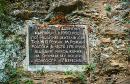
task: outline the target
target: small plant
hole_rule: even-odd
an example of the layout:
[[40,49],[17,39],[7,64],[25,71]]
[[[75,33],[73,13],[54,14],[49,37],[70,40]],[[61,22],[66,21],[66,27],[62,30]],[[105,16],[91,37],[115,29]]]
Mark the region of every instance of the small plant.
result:
[[70,75],[77,78],[81,81],[82,84],[86,84],[86,80],[87,82],[86,77],[84,72],[70,71],[72,70],[64,72],[65,75]]
[[37,71],[36,73],[40,75],[45,75],[45,73],[47,73],[43,67],[42,69]]
[[71,71],[65,71],[64,74],[67,75],[72,75],[74,72],[70,70]]
[[93,63],[93,64],[86,65],[85,70],[87,73],[95,70],[96,64]]
[[23,83],[26,84],[33,84],[35,83],[31,80],[27,80]]
[[126,24],[130,24],[130,20],[126,18],[124,19],[123,19],[122,23]]
[[110,4],[106,4],[105,9],[107,12],[111,12],[112,8]]
[[42,68],[41,73],[41,75],[45,75],[46,72],[44,68]]
[[77,79],[81,79],[79,80],[83,83],[81,84],[86,84],[87,83],[86,76],[84,72],[75,72],[73,75],[73,76],[79,78]]

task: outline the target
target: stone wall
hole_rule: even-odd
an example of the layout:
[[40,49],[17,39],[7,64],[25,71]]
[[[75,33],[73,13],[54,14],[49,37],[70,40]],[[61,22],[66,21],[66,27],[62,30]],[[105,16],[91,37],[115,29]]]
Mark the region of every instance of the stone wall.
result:
[[[42,15],[44,16],[43,18],[40,14],[40,18],[36,13],[35,15],[28,18],[23,19],[26,20],[30,19],[32,22],[37,23],[53,24],[51,22],[51,21],[55,21],[54,24],[61,24],[60,21],[60,20],[64,19],[66,20],[66,24],[83,24],[87,26],[88,27],[89,37],[90,63],[95,63],[96,65],[96,70],[92,77],[89,79],[92,79],[91,82],[95,82],[97,84],[105,84],[107,80],[111,80],[108,82],[112,82],[121,80],[123,78],[127,77],[129,72],[128,69],[128,32],[125,32],[130,28],[129,23],[129,19],[130,15],[129,11],[130,11],[128,2],[122,2],[114,0],[115,2],[107,0],[105,2],[102,0],[96,1],[90,0],[86,0],[88,1],[80,0],[86,5],[83,5],[83,7],[75,9],[75,8],[65,14],[62,15],[62,19],[58,20],[57,19],[56,17],[58,17],[56,13],[54,13],[55,11],[55,9],[59,9],[59,7],[70,7],[73,5],[75,5],[75,0],[72,1],[68,0],[60,0],[62,2],[59,2],[56,0],[54,3],[53,1],[49,4],[55,4],[55,7],[53,9],[52,5],[46,5],[48,6],[47,11],[48,12]],[[111,9],[111,11],[108,11],[104,9],[108,6],[106,5],[109,4]],[[27,26],[23,29],[26,31]],[[57,11],[61,12],[59,11],[63,12],[65,11],[59,10]],[[21,16],[20,17],[16,15],[16,17],[20,18]],[[65,3],[63,5],[62,1]],[[25,16],[27,15],[24,12]],[[126,18],[125,20],[124,22],[124,18]],[[33,5],[33,4],[34,3],[30,4]],[[12,11],[15,12],[15,11],[16,10]],[[24,9],[27,10],[29,9]],[[18,13],[19,14],[22,12]]]

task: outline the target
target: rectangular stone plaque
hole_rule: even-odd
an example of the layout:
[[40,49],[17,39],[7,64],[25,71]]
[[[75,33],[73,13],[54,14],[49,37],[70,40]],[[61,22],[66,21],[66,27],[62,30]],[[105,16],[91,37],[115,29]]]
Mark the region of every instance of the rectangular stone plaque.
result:
[[47,26],[34,24],[30,26],[28,26],[27,43],[27,56],[25,60],[23,61],[26,62],[24,65],[28,70],[33,71],[40,70],[38,69],[44,68],[49,71],[58,71],[73,70],[82,70],[82,69],[84,65],[89,63],[89,51],[88,38],[88,34],[86,25],[49,25]]

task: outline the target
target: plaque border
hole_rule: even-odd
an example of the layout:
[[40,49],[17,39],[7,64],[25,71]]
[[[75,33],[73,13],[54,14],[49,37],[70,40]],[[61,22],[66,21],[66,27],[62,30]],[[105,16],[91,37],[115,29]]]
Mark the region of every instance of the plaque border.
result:
[[[86,40],[87,42],[86,41],[87,47],[87,53],[86,51],[87,55],[87,64],[86,64],[84,65],[85,64],[81,65],[29,65],[29,29],[30,25],[36,25],[38,24],[33,24],[33,22],[29,20],[25,23],[26,32],[27,30],[26,35],[26,56],[24,60],[23,59],[23,64],[24,70],[29,71],[36,71],[44,69],[46,71],[70,71],[68,70],[75,71],[84,71],[86,66],[88,63],[89,65],[90,63],[90,59],[89,55],[90,57],[89,46],[89,37],[88,28],[86,24],[81,25],[83,24],[76,25],[78,24],[67,24],[69,25],[84,26],[85,30],[85,33],[88,33],[86,34],[87,38]],[[51,26],[57,26],[55,25],[48,25]],[[61,25],[63,26],[62,23]]]

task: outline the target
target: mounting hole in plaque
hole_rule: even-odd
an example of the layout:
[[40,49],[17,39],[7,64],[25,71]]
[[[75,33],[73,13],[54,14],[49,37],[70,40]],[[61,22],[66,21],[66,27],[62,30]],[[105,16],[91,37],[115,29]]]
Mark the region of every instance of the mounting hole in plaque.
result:
[[81,65],[88,64],[89,59],[89,55],[88,38],[88,34],[87,30],[86,25],[48,25],[47,27],[35,25],[34,27],[29,27],[28,31],[29,31],[28,41],[29,43],[29,65]]

